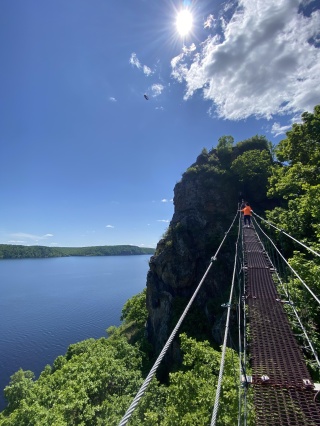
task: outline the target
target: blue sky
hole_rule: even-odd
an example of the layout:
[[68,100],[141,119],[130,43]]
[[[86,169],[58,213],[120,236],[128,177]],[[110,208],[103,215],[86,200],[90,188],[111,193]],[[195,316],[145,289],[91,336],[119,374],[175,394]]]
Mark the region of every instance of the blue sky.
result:
[[[237,142],[261,133],[276,144],[305,110],[311,111],[320,101],[320,13],[317,1],[282,0],[200,1],[148,0],[1,0],[0,5],[0,52],[1,56],[0,105],[0,243],[58,246],[79,246],[129,244],[154,247],[165,231],[173,214],[173,187],[204,147],[211,149],[222,135],[232,135]],[[176,30],[177,12],[187,7],[193,15],[193,28],[184,38]]]

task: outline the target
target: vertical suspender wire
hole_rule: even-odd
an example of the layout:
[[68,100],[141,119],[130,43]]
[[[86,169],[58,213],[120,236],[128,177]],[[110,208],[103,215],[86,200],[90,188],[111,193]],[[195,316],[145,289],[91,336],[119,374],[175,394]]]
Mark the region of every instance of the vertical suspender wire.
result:
[[[241,377],[242,375],[242,352],[241,331],[241,291],[239,291],[238,306],[238,330],[239,350],[239,383],[242,383]],[[242,396],[241,387],[239,388],[238,403],[238,426],[242,425],[241,424],[241,420],[242,402]]]
[[[246,323],[246,279],[245,272],[247,269],[245,268],[244,259],[243,235],[243,234],[242,232],[242,256],[243,278],[243,363],[246,369],[247,357],[246,359],[247,344]],[[248,425],[247,424],[247,396],[248,386],[246,386],[244,390],[244,414],[243,412],[244,420],[244,426]]]
[[307,342],[312,353],[318,366],[318,369],[320,369],[320,362],[317,354],[310,339],[304,326],[303,325],[298,313],[294,305],[290,300],[290,296],[286,290],[286,289],[278,273],[276,271],[277,278],[286,296],[289,300],[289,304],[294,313]]
[[238,233],[235,250],[235,256],[233,274],[231,287],[228,306],[227,316],[226,321],[224,338],[222,351],[218,381],[213,412],[211,422],[211,426],[215,426],[219,406],[219,402],[223,375],[225,358],[227,340],[229,328],[230,313],[234,287],[235,275],[237,262],[238,246],[240,231],[240,224],[241,216],[239,216]]
[[319,253],[307,246],[303,243],[293,237],[289,234],[287,233],[283,230],[278,228],[270,222],[264,219],[255,213],[253,214],[258,217],[261,220],[267,223],[271,226],[279,231],[285,235],[290,238],[294,241],[302,246],[315,255],[319,257],[320,257],[320,253]]
[[[238,311],[239,318],[239,341],[240,363],[240,374],[239,372],[241,386],[242,384],[242,374],[244,375],[245,385],[243,389],[243,396],[240,390],[241,402],[239,406],[239,412],[238,426],[240,426],[242,417],[243,417],[244,425],[246,425],[246,417],[247,395],[247,389],[248,387],[246,371],[246,327],[245,304],[245,274],[244,255],[243,238],[243,234],[242,221],[241,224],[241,263],[239,293],[239,313]],[[241,312],[243,312],[242,334],[243,338],[243,344],[242,346],[241,329]],[[241,280],[243,284],[241,289]],[[243,398],[243,404],[241,403]],[[242,410],[242,405],[243,407],[243,413]]]
[[118,426],[125,426],[127,423],[136,407],[152,379],[166,352],[174,338],[177,332],[189,309],[193,302],[205,279],[211,267],[214,260],[216,260],[218,254],[225,240],[233,225],[238,214],[237,212],[228,230],[225,234],[223,239],[218,248],[215,254],[211,259],[211,262],[189,302],[172,332],[154,364],[144,382],[137,393],[130,406],[121,420]]
[[[246,367],[246,319],[246,306],[245,297],[245,293],[244,291],[243,302],[243,341],[244,339],[243,350],[244,351],[243,362],[246,369]],[[244,391],[244,426],[248,425],[247,424],[247,397],[248,387],[247,382]]]
[[[242,379],[242,375],[244,375],[246,381],[246,375],[245,366],[243,363],[243,358],[242,331],[242,318],[241,314],[242,304],[243,288],[242,284],[243,280],[242,276],[243,272],[243,252],[240,250],[238,254],[240,269],[237,275],[238,283],[238,303],[237,307],[238,325],[238,335],[239,369],[239,383],[240,383],[238,395],[238,426],[242,425],[241,424],[243,408],[242,407],[242,402],[244,398],[244,392],[242,384],[243,383]],[[241,241],[241,247],[242,245],[242,239]]]
[[292,267],[287,261],[278,249],[277,247],[268,235],[263,231],[258,223],[254,217],[255,222],[261,231],[268,239],[274,247],[286,264],[299,280],[313,297],[317,302],[319,304],[320,304],[320,300],[310,288],[302,279],[299,275]]
[[[277,270],[274,268],[277,279],[280,284],[285,295],[288,300],[290,306],[293,311],[301,329],[303,333],[311,351],[314,357],[319,369],[320,369],[320,361],[318,357],[317,353],[314,348],[311,340],[308,335],[306,330],[302,323],[302,322],[296,309],[293,302],[291,301],[291,297],[280,276]],[[266,250],[261,240],[261,243],[272,266],[275,267],[275,265],[273,264],[268,252]]]

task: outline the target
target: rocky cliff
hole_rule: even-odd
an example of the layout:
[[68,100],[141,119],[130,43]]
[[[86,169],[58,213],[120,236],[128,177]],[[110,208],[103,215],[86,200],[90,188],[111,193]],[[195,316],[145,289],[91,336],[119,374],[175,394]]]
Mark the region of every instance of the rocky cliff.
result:
[[[151,259],[147,280],[147,307],[149,314],[147,326],[148,337],[155,350],[155,356],[160,352],[167,339],[210,263],[211,258],[215,253],[236,212],[239,195],[239,187],[235,185],[230,176],[219,164],[219,159],[213,150],[211,153],[203,152],[196,161],[184,174],[180,182],[176,184],[174,191],[174,214],[166,234],[159,242],[155,254]],[[205,338],[220,343],[221,333],[219,324],[223,313],[221,303],[228,301],[228,293],[225,293],[225,287],[229,288],[231,276],[233,256],[229,257],[233,239],[231,234],[217,259],[211,269],[195,301],[191,311],[183,323],[180,331],[187,330],[188,334],[200,338]],[[177,343],[173,343],[169,357],[178,358]]]

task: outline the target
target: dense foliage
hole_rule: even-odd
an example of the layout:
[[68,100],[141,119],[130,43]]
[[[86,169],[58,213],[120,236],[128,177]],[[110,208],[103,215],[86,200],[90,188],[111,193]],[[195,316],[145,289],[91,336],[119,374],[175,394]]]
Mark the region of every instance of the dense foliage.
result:
[[276,149],[276,154],[281,163],[276,165],[273,169],[270,181],[269,196],[274,196],[281,197],[283,201],[282,206],[269,213],[268,217],[276,222],[281,224],[287,231],[295,234],[296,238],[303,238],[313,245],[317,245],[320,235],[320,119],[320,105],[315,108],[314,114],[308,113],[304,113],[302,116],[303,123],[299,124],[294,124],[292,130],[287,133],[287,138],[281,141]]
[[[272,169],[268,193],[270,197],[276,197],[282,200],[281,205],[267,212],[267,216],[270,221],[306,245],[319,253],[320,249],[319,239],[320,235],[320,104],[314,108],[314,113],[302,113],[302,123],[293,125],[292,129],[287,134],[286,139],[282,140],[276,148],[275,152],[279,161]],[[297,278],[286,269],[282,274],[289,293],[313,342],[318,353],[320,349],[320,306]],[[293,241],[285,237],[280,233],[276,233],[275,237],[280,248],[288,258],[291,265],[302,279],[319,298],[320,292],[320,259]],[[315,377],[319,380],[319,368],[315,367]]]
[[274,164],[274,149],[272,145],[264,136],[258,135],[235,144],[233,136],[224,136],[219,138],[217,146],[209,151],[204,147],[196,162],[189,167],[185,173],[184,177],[188,176],[192,179],[197,175],[201,174],[206,176],[206,184],[212,187],[214,181],[224,187],[224,191],[229,197],[230,202],[234,206],[239,197],[250,201],[259,211],[263,211],[270,203],[267,198],[267,191],[268,179],[271,175]]
[[0,244],[0,259],[38,258],[60,257],[73,256],[109,256],[132,255],[141,255],[154,254],[155,249],[128,245],[106,246],[78,247],[58,247],[36,246],[8,245],[4,244]]

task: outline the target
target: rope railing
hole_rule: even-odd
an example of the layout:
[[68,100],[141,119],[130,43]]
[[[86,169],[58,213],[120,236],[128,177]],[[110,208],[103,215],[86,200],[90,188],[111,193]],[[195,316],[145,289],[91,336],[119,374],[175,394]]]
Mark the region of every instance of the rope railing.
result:
[[317,256],[320,257],[320,253],[317,252],[300,241],[296,239],[289,234],[284,231],[284,230],[279,228],[270,222],[260,216],[254,212],[252,213],[259,218],[261,220],[265,222],[277,230],[293,240],[294,241],[302,246]]
[[215,426],[218,412],[220,396],[224,369],[225,357],[227,343],[227,339],[229,330],[229,325],[231,308],[235,279],[237,263],[238,250],[238,246],[240,231],[240,226],[241,216],[239,216],[238,237],[237,237],[235,253],[233,274],[231,287],[228,305],[227,315],[225,328],[224,339],[223,343],[218,380],[214,406],[212,416],[211,422],[211,426]]
[[118,426],[124,426],[126,425],[151,381],[158,367],[161,362],[174,338],[195,298],[199,291],[204,281],[210,270],[213,263],[217,258],[217,256],[226,238],[233,226],[237,216],[238,216],[238,212],[237,212],[229,228],[225,234],[214,256],[211,258],[210,263],[188,304],[185,309],[167,341],[150,371],[148,375],[140,388],[137,393],[128,409],[125,414],[122,418]]

